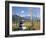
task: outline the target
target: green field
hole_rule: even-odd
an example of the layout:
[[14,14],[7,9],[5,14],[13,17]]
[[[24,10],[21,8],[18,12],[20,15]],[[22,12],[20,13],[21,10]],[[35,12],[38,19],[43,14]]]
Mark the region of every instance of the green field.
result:
[[[27,28],[24,30],[40,30],[40,21],[32,21],[34,22],[30,21],[25,21],[23,24],[25,25],[23,26]],[[13,31],[17,31],[19,27],[19,22],[15,23],[17,22],[13,23],[12,24],[12,29]]]

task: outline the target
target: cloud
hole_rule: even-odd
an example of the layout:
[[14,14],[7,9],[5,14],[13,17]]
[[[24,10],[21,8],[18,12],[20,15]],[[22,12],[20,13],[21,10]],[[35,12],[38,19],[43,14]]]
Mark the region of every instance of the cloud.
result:
[[26,15],[22,14],[20,15],[21,17],[32,16],[30,14]]
[[23,9],[21,12],[22,13],[24,13]]

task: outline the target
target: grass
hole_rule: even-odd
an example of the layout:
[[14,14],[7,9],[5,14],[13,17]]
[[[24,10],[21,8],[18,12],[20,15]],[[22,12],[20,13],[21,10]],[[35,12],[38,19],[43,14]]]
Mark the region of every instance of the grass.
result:
[[40,30],[40,21],[36,22],[38,21],[34,21],[33,24],[33,28],[37,29],[35,30]]
[[[24,24],[24,27],[26,27],[26,30],[35,30],[33,29],[37,30],[40,30],[40,21],[33,21],[33,23],[30,21],[26,21],[22,24]],[[19,21],[18,23],[12,24],[12,30],[14,31],[18,30],[19,26]]]

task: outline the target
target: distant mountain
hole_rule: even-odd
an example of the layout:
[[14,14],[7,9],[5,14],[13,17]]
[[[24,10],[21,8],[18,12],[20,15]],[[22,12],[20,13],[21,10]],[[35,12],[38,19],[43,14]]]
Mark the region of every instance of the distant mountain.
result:
[[17,22],[19,18],[19,21],[23,20],[28,21],[30,20],[30,17],[22,17],[15,15],[14,16],[13,14],[12,19],[14,22],[16,20]]
[[25,16],[24,18],[29,19],[33,18],[30,16]]
[[[13,15],[12,18],[13,21],[19,21],[17,20],[22,21],[20,20],[30,21],[33,19],[34,20],[39,20],[40,18],[38,16],[38,18],[34,16],[32,17],[27,16],[25,17],[21,17],[17,15]],[[31,17],[32,19],[30,19]]]
[[40,17],[37,17],[33,16],[32,19],[35,20],[40,20]]

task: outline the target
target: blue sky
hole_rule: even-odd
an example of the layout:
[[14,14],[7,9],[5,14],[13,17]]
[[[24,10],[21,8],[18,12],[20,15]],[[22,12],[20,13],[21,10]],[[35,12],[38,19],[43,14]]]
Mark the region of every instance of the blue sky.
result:
[[34,7],[12,7],[12,15],[16,15],[24,17],[29,16],[34,16],[37,17],[35,16],[40,17],[40,8]]

